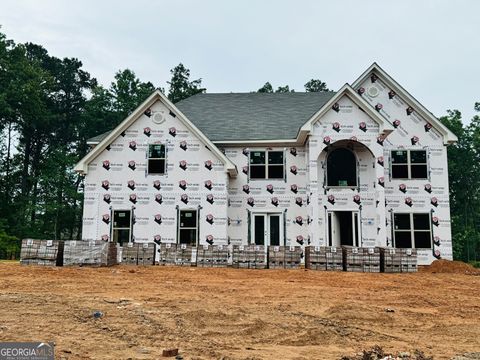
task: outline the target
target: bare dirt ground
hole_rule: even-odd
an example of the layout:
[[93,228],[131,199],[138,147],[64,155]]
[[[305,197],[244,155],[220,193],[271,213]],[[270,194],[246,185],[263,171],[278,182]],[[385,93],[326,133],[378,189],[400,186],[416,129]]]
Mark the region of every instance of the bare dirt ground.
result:
[[[55,341],[58,359],[160,359],[163,349],[178,348],[184,359],[338,359],[343,355],[351,355],[377,344],[388,352],[421,350],[437,359],[448,359],[457,354],[480,351],[480,276],[426,271],[409,274],[374,274],[296,270],[263,270],[117,266],[108,268],[67,267],[55,268],[24,266],[11,262],[2,262],[0,266],[0,341]],[[104,316],[96,320],[92,314],[100,310]]]

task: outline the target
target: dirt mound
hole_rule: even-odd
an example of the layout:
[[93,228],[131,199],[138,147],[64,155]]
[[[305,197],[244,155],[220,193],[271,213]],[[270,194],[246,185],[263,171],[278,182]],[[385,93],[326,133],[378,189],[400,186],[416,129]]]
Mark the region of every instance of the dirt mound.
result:
[[431,265],[427,266],[423,269],[424,272],[435,273],[452,273],[459,274],[476,275],[480,275],[480,269],[477,269],[471,265],[460,261],[452,261],[442,259],[438,260],[435,260]]

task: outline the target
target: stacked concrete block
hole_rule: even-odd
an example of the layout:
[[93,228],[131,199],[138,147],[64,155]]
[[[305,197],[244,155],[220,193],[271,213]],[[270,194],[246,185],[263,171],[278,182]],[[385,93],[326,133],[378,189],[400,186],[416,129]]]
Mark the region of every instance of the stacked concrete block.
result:
[[344,271],[351,272],[363,272],[363,252],[360,248],[351,246],[342,246],[343,263],[343,267]]
[[23,265],[57,266],[62,266],[63,264],[64,241],[48,240],[24,239],[22,241],[20,257],[20,263]]
[[342,248],[340,247],[330,246],[332,247],[325,247],[326,266],[326,270],[329,271],[342,271],[343,269],[343,255]]
[[284,268],[288,268],[290,269],[295,268],[299,268],[300,266],[302,255],[302,248],[298,246],[288,246],[290,247],[282,246],[268,246],[268,267],[271,269]]
[[379,249],[380,255],[380,268],[381,272],[388,273],[401,273],[401,265],[402,255],[400,249],[380,247]]
[[[249,268],[249,264],[251,253],[249,250],[250,246],[238,245],[234,245],[232,248],[232,266],[235,268]],[[254,257],[254,253],[253,251],[253,255]]]
[[417,253],[416,249],[412,249],[408,248],[407,249],[399,248],[390,248],[380,247],[378,249],[380,253],[380,262],[381,272],[389,273],[412,272],[418,272],[417,257]]
[[265,246],[257,245],[249,245],[245,246],[241,245],[234,245],[232,249],[232,263],[233,267],[238,268],[263,269],[267,267],[266,255],[266,251]]
[[176,246],[175,263],[176,265],[181,266],[191,266],[195,264],[196,263],[197,253],[197,248],[190,245],[184,244],[179,244]]
[[302,253],[302,248],[299,246],[291,246],[289,247],[285,247],[285,268],[290,269],[299,268],[301,263]]
[[417,250],[415,249],[397,249],[401,254],[401,272],[417,272],[418,270],[417,259]]
[[309,269],[316,270],[341,271],[343,270],[343,261],[342,248],[338,247],[310,246],[305,247],[305,267]]
[[138,249],[139,251],[137,244],[133,243],[128,243],[122,246],[122,259],[121,263],[125,265],[138,265]]
[[150,266],[155,264],[155,256],[156,244],[154,243],[139,243],[137,244],[138,248],[138,265],[146,266]]
[[177,246],[176,244],[168,243],[162,243],[158,246],[159,260],[159,265],[175,265],[176,263]]
[[250,250],[250,259],[251,259],[249,264],[251,269],[263,269],[267,268],[267,254],[265,246],[261,245],[252,245],[253,249]]
[[205,245],[197,247],[197,267],[226,267],[228,263],[228,247],[221,245]]
[[111,266],[117,264],[117,244],[100,240],[95,240],[91,241],[66,241],[64,247],[64,258],[63,265],[79,265],[102,266]]
[[313,270],[326,270],[326,266],[325,247],[315,246],[305,246],[305,268]]
[[211,245],[202,245],[204,246],[199,246],[197,249],[197,257],[196,261],[197,267],[210,267],[212,266],[211,262],[212,262],[213,249]]
[[363,272],[380,272],[380,252],[378,248],[368,247],[370,248],[360,248],[360,249],[363,253]]
[[268,268],[272,269],[285,268],[285,247],[283,246],[269,246],[268,249]]

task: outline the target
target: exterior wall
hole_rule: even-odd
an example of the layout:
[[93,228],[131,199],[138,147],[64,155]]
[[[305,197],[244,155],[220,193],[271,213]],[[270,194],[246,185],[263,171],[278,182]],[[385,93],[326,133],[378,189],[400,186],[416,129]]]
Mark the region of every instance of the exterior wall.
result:
[[[431,263],[435,259],[433,253],[446,259],[452,259],[452,249],[447,160],[447,150],[443,143],[443,136],[415,111],[409,111],[410,104],[391,91],[381,79],[367,77],[359,87],[365,90],[362,96],[374,107],[381,107],[379,112],[395,126],[396,130],[387,137],[383,143],[383,150],[386,210],[388,214],[395,212],[431,212],[433,221],[433,236],[435,240],[433,250],[419,250],[419,264]],[[390,153],[391,149],[427,149],[427,160],[429,164],[428,180],[399,180],[391,178],[391,168]],[[386,229],[387,241],[391,243],[392,233],[392,216],[386,216],[387,225]],[[406,204],[407,197],[411,199],[411,206]],[[370,87],[375,87],[377,91],[371,91]],[[377,97],[368,95],[378,93]]]
[[[228,216],[230,220],[229,233],[231,244],[243,244],[254,243],[253,235],[249,237],[249,214],[256,212],[276,213],[282,212],[284,220],[284,237],[281,244],[289,246],[305,244],[308,242],[308,219],[307,204],[308,200],[306,184],[306,155],[304,147],[251,147],[247,148],[235,147],[225,147],[223,149],[226,155],[237,167],[239,171],[238,177],[230,180],[228,187],[229,204],[228,211]],[[248,172],[248,155],[250,151],[261,150],[263,151],[267,149],[284,152],[286,178],[279,180],[267,179],[249,179]],[[248,199],[253,200],[253,206],[249,204]],[[273,187],[267,189],[268,184]]]
[[[111,228],[111,209],[133,209],[135,221],[133,228],[133,235],[136,242],[152,242],[156,235],[160,235],[162,242],[176,242],[177,234],[177,206],[181,209],[199,209],[199,234],[200,244],[204,244],[207,236],[212,234],[214,244],[227,244],[227,186],[228,176],[221,161],[197,139],[179,119],[172,116],[162,102],[156,102],[151,108],[153,114],[158,112],[163,113],[165,120],[160,125],[153,122],[154,116],[141,115],[135,122],[89,165],[88,172],[85,179],[85,198],[82,239],[89,240],[110,236]],[[148,175],[146,169],[148,144],[162,143],[167,145],[167,173],[163,175]],[[213,214],[213,223],[205,221],[207,214]],[[156,214],[161,214],[161,225],[154,221]],[[178,165],[184,159],[187,164],[185,171]],[[186,181],[187,186],[184,191],[179,185],[180,181]],[[213,185],[210,190],[204,185],[209,179]],[[213,162],[210,170],[204,165],[209,160]],[[182,195],[188,195],[188,202],[182,201]],[[110,162],[108,171],[103,165],[106,161]],[[161,204],[155,200],[159,194],[162,198]],[[128,185],[131,180],[136,186],[132,189]],[[110,195],[110,202],[105,202],[105,195]],[[102,185],[106,180],[109,184],[106,189]],[[158,190],[154,185],[158,180],[160,184]],[[132,160],[134,165],[133,169],[128,165]],[[213,196],[213,201],[206,199],[209,195]],[[132,202],[131,196],[136,196],[136,201]],[[103,216],[107,216],[107,221],[103,221]],[[144,130],[149,127],[150,132]]]
[[[173,116],[160,101],[151,106],[152,112],[164,114],[164,121],[155,124],[152,117],[141,115],[129,129],[111,143],[89,166],[85,181],[85,196],[83,226],[83,240],[106,238],[110,237],[112,210],[134,210],[133,236],[137,242],[151,242],[159,235],[162,242],[176,243],[177,239],[177,209],[199,209],[199,244],[206,244],[207,235],[213,237],[213,244],[246,244],[254,242],[250,221],[254,212],[281,213],[284,220],[282,245],[328,245],[327,226],[327,212],[341,210],[358,211],[360,222],[360,246],[392,246],[392,224],[394,212],[431,212],[434,241],[433,248],[418,251],[420,264],[429,264],[436,256],[452,259],[452,251],[448,189],[447,156],[442,135],[415,112],[407,111],[409,105],[377,78],[374,82],[369,77],[359,86],[365,89],[361,96],[396,128],[387,138],[380,136],[378,123],[372,119],[346,94],[337,101],[338,108],[328,110],[315,124],[304,146],[296,147],[253,147],[219,146],[239,170],[238,178],[229,178],[221,161],[177,118]],[[325,186],[327,146],[348,142],[357,158],[359,181],[359,187],[354,189],[329,188]],[[397,149],[426,149],[429,163],[428,180],[396,180],[391,178],[390,151]],[[248,153],[256,150],[268,150],[283,151],[285,160],[285,179],[277,180],[248,179]],[[159,143],[167,144],[167,173],[163,175],[148,175],[146,169],[148,144]],[[187,182],[186,190],[179,187],[181,180]],[[161,225],[155,221],[155,215],[161,215]],[[204,184],[210,180],[213,185],[209,190]],[[185,170],[178,165],[184,160],[187,165]],[[213,217],[213,223],[205,220],[210,213]],[[204,164],[209,161],[213,162],[210,170]],[[369,90],[373,85],[376,89],[375,94]],[[162,202],[155,201],[160,194]],[[186,194],[189,201],[182,200]]]
[[[384,188],[377,185],[376,179],[384,175],[384,168],[378,165],[376,159],[383,155],[383,148],[377,141],[379,134],[379,125],[365,113],[346,95],[338,100],[338,111],[331,109],[320,119],[315,123],[309,141],[309,151],[310,155],[309,168],[312,203],[318,205],[312,208],[314,222],[312,222],[310,229],[310,236],[314,245],[328,245],[327,228],[327,211],[333,211],[346,210],[359,212],[361,232],[359,245],[369,247],[386,245],[385,210],[385,195]],[[326,149],[330,144],[334,144],[348,139],[353,146],[353,151],[357,157],[359,184],[358,189],[347,189],[329,188],[325,187],[326,179]]]

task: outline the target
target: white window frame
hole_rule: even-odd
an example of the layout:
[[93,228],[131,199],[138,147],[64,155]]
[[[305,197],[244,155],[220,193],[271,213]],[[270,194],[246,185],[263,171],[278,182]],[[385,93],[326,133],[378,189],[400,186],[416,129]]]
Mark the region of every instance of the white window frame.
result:
[[[148,144],[147,153],[147,175],[155,175],[157,176],[166,175],[167,171],[167,145],[163,143],[150,143]],[[164,160],[164,169],[163,173],[151,173],[150,170],[150,165],[149,167],[150,160]],[[164,157],[162,158],[150,158],[150,146],[157,146],[159,145],[164,147]]]
[[[429,179],[429,164],[428,151],[425,149],[393,149],[390,153],[390,170],[391,178],[395,180],[425,180]],[[411,168],[412,164],[411,159],[411,151],[424,151],[425,153],[426,163],[414,163],[414,165],[425,165],[427,174],[425,178],[412,178],[411,173]],[[406,178],[393,177],[393,167],[398,165],[403,166],[407,165],[408,177]],[[407,151],[407,163],[395,163],[394,165],[393,158],[393,153],[397,151]]]
[[264,245],[266,250],[268,246],[272,246],[270,243],[271,234],[270,233],[270,220],[272,216],[279,216],[279,246],[285,246],[284,229],[284,220],[282,211],[272,211],[258,210],[256,211],[252,211],[251,214],[252,219],[251,224],[252,243],[255,245],[255,216],[260,216],[264,217]]
[[[401,232],[410,233],[411,244],[411,248],[422,249],[426,249],[430,250],[433,248],[432,239],[432,226],[430,218],[431,214],[428,212],[393,212],[393,239],[394,247],[396,247],[396,233]],[[415,237],[414,235],[415,231],[420,232],[428,232],[430,236],[430,248],[417,248],[415,242]],[[429,218],[429,230],[421,229],[416,230],[414,227],[413,216],[416,215],[427,215]],[[410,229],[401,229],[399,230],[395,229],[395,215],[410,215]]]
[[[178,212],[178,217],[177,238],[177,244],[182,244],[180,241],[180,230],[183,229],[195,229],[195,244],[191,246],[197,246],[199,242],[199,220],[198,215],[199,209],[197,208],[185,208],[183,209],[179,209]],[[181,224],[181,213],[183,212],[194,212],[194,216],[196,225],[195,227],[182,227]],[[185,244],[188,245],[192,245],[190,244]]]
[[[280,180],[285,181],[285,175],[286,161],[285,150],[269,150],[266,149],[262,150],[250,150],[248,160],[248,179],[256,181],[257,180]],[[283,163],[281,164],[268,164],[268,152],[278,152],[282,153]],[[265,163],[263,164],[251,164],[251,152],[265,152]],[[282,173],[283,173],[282,177],[276,178],[268,178],[268,166],[277,166],[282,167]],[[265,167],[265,178],[252,178],[251,173],[251,166],[256,167],[261,167],[261,166]]]

